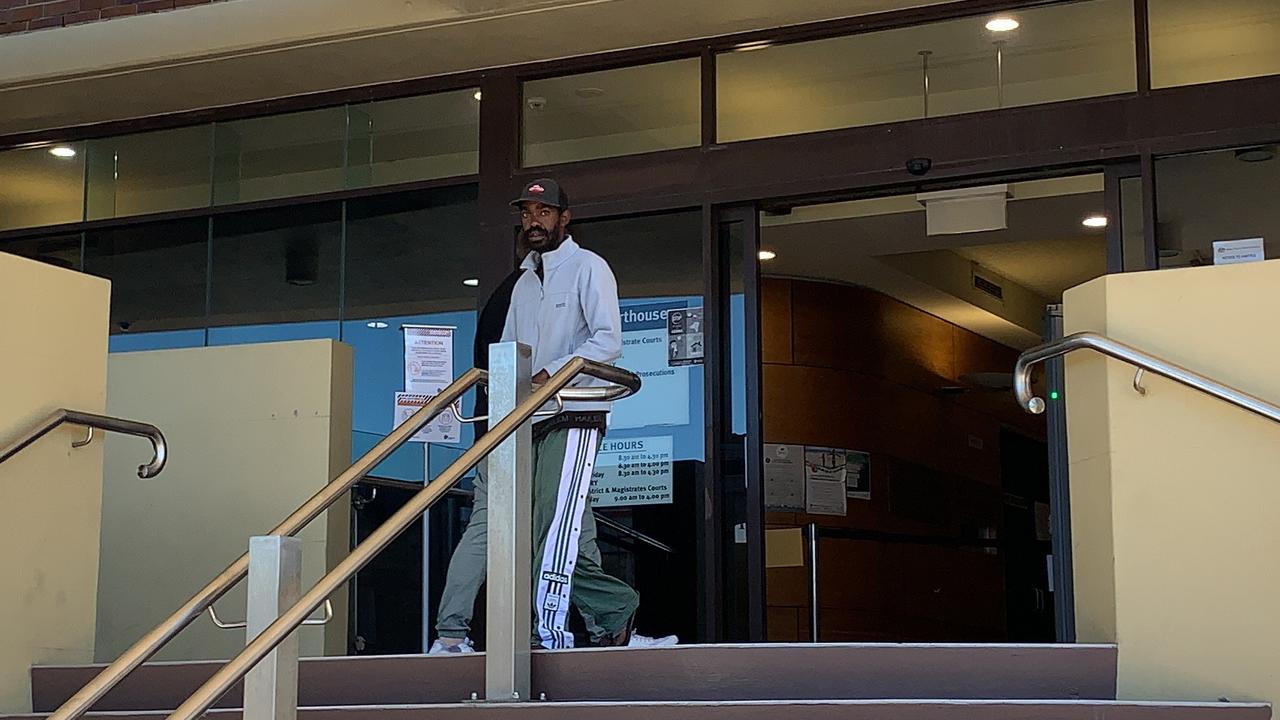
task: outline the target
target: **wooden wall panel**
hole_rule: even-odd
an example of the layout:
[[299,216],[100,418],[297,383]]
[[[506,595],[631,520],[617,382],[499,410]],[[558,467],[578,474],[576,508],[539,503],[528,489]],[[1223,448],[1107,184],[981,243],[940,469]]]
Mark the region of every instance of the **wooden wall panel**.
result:
[[[1023,414],[1009,390],[970,389],[962,393],[945,390],[969,372],[1011,372],[1018,352],[868,289],[817,282],[771,278],[762,282],[762,313],[764,328],[763,404],[765,441],[850,448],[871,453],[870,500],[849,499],[846,516],[811,516],[801,512],[768,512],[767,519],[773,526],[793,527],[815,522],[822,526],[901,535],[974,538],[989,528],[1002,534],[1001,429],[1009,426],[1031,437],[1044,437],[1043,419]],[[976,548],[935,544],[823,538],[819,555],[823,641],[1000,640],[1005,634],[1004,558]],[[778,568],[767,571],[769,615],[784,624],[772,637],[808,639],[808,568]]]
[[762,362],[790,364],[793,360],[792,351],[792,315],[791,292],[792,285],[790,281],[766,278],[762,280],[760,287],[761,303]]

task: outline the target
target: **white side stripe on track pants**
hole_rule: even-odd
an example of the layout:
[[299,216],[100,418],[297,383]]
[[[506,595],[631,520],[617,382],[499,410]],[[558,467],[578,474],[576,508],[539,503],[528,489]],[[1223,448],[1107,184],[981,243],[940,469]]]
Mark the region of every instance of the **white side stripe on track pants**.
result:
[[564,460],[560,476],[555,513],[546,539],[537,582],[536,604],[538,637],[545,648],[558,649],[575,647],[573,635],[565,630],[572,588],[572,578],[577,559],[583,516],[588,504],[588,496],[595,459],[599,431],[595,429],[569,428],[567,435]]

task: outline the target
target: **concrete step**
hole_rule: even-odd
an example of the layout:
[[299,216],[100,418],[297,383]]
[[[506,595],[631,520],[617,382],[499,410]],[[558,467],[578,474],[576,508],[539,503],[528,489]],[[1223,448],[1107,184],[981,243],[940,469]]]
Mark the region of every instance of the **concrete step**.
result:
[[[782,717],[791,720],[1270,720],[1270,706],[1263,704],[1138,703],[1109,701],[913,700],[818,700],[810,701],[661,702],[607,703],[600,702],[544,703],[350,706],[335,708],[310,708],[299,711],[299,720],[601,720],[777,720]],[[164,720],[164,711],[111,714],[92,714],[86,717],[116,720]],[[217,710],[205,716],[215,720],[240,720],[239,710]],[[42,716],[8,716],[6,720],[36,720]]]
[[[998,699],[1057,700],[1115,698],[1116,651],[1113,645],[1002,645],[772,644],[684,646],[655,649],[592,649],[534,652],[532,660],[533,692],[558,703],[580,701],[712,701],[915,699],[983,700]],[[300,705],[315,707],[362,705],[419,705],[466,701],[474,691],[483,697],[483,653],[461,656],[344,657],[308,659],[300,663]],[[95,710],[112,711],[173,709],[217,669],[217,662],[149,663],[97,703]],[[94,676],[102,666],[33,667],[33,706],[38,713],[51,712]],[[238,687],[221,700],[219,707],[239,707],[241,695]]]

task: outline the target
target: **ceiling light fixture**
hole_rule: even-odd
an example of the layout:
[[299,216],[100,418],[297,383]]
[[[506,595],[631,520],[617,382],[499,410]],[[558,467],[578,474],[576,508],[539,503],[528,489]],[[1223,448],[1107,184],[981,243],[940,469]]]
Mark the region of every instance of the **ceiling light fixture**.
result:
[[478,90],[473,94],[474,101],[481,101],[482,99],[482,91]]
[[366,323],[367,327],[373,329],[385,329],[389,327],[388,323],[381,321],[371,321]]
[[777,255],[774,251],[768,250],[760,250],[758,253],[758,259],[762,261],[767,261],[775,259]]
[[583,87],[575,90],[574,92],[577,97],[584,99],[591,99],[604,96],[606,92],[604,89],[596,87]]
[[1082,221],[1082,225],[1088,228],[1104,228],[1108,226],[1108,218],[1104,215],[1095,214],[1087,217]]
[[479,287],[479,278],[467,278],[462,281],[462,285],[469,287]]
[[1011,17],[1001,16],[992,19],[986,23],[985,27],[989,31],[997,33],[1004,33],[1013,31],[1020,27],[1020,22]]
[[75,157],[77,153],[75,149],[67,146],[57,146],[50,149],[49,151],[53,156],[64,159]]
[[1277,150],[1276,146],[1260,146],[1256,147],[1244,148],[1236,150],[1234,154],[1237,159],[1243,162],[1253,163],[1266,162],[1274,159],[1277,155]]

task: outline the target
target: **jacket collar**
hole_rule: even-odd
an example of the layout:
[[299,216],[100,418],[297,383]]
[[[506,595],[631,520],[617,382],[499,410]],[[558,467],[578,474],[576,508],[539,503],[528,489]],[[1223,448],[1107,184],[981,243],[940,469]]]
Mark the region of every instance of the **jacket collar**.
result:
[[[563,263],[569,258],[576,253],[580,246],[573,240],[572,235],[567,235],[559,247],[555,250],[540,254],[542,260],[544,271],[552,269]],[[522,269],[536,269],[538,252],[530,252],[521,263]]]

